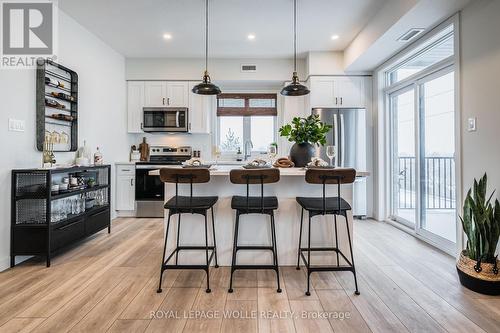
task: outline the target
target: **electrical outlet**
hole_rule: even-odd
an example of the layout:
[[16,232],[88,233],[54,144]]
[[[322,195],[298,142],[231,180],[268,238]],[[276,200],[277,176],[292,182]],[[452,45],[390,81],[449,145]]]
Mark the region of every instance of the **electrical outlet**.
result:
[[468,126],[467,128],[469,132],[477,131],[476,130],[476,117],[471,117],[473,118],[468,118]]
[[9,131],[25,132],[25,121],[23,120],[13,119],[9,119],[8,121]]

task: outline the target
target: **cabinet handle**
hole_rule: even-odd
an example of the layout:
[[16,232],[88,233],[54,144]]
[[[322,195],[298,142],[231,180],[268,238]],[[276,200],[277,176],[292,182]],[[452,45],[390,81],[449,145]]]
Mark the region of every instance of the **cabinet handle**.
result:
[[162,98],[162,104],[165,105],[165,98]]
[[143,125],[142,121],[140,125],[141,129],[143,129]]
[[170,105],[170,98],[167,98],[167,105]]
[[189,126],[189,130],[191,130],[191,123],[189,123],[188,128]]
[[340,97],[340,102],[341,106],[343,103],[343,99],[344,98]]
[[133,180],[131,177],[130,181],[130,185],[133,186],[135,186],[133,184]]
[[77,221],[76,221],[67,225],[61,227],[56,230],[60,230],[62,231],[73,226],[82,222],[83,221],[79,220]]
[[338,103],[338,99],[339,98],[335,97],[335,105],[339,104]]
[[130,172],[130,169],[123,169],[120,171],[126,172]]

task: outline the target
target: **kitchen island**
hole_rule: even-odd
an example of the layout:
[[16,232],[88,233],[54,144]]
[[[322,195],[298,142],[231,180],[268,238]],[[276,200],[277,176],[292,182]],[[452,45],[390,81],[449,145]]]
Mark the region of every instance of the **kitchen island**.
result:
[[[264,195],[274,195],[278,197],[279,207],[275,212],[278,255],[280,265],[296,265],[300,224],[301,209],[294,198],[298,196],[315,197],[322,197],[322,185],[306,184],[304,177],[306,171],[302,168],[281,168],[280,172],[281,178],[278,183],[266,185],[264,189]],[[236,195],[246,195],[246,186],[232,184],[229,179],[229,173],[231,169],[242,168],[234,165],[219,165],[210,167],[211,180],[207,183],[193,185],[193,196],[218,196],[219,200],[215,208],[215,226],[219,265],[230,266],[232,253],[235,213],[231,207],[231,196]],[[251,214],[241,216],[240,220],[239,245],[263,245],[270,244],[270,226],[269,217],[265,215]],[[180,243],[184,245],[204,245],[204,218],[200,215],[183,214],[181,220]],[[313,217],[311,240],[311,246],[333,246],[335,238],[332,215]],[[238,262],[248,264],[262,264],[271,262],[271,251],[240,251],[238,255]],[[203,263],[205,257],[202,252],[191,251],[181,252],[179,254],[179,263],[186,264]],[[349,258],[349,249],[344,218],[338,217],[339,247]],[[175,246],[177,230],[177,214],[171,220],[167,252],[172,251]],[[335,255],[318,253],[311,254],[313,264],[328,264],[335,263]],[[353,184],[342,185],[342,197],[351,204],[353,196]],[[175,186],[171,184],[165,184],[165,200],[169,200],[175,193]],[[307,244],[307,211],[304,216],[303,247]],[[327,190],[327,196],[337,196],[337,185],[328,185]],[[189,185],[179,185],[179,195],[189,195]],[[260,186],[250,186],[250,195],[260,195]],[[348,212],[348,221],[352,236],[353,219],[352,212]],[[357,177],[365,177],[370,174],[366,172],[357,172]],[[159,170],[152,170],[150,175],[159,175]]]

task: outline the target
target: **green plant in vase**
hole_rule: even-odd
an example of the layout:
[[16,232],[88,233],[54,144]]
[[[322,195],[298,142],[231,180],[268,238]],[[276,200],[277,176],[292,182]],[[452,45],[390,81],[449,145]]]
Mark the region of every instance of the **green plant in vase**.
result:
[[280,136],[287,138],[289,142],[294,142],[294,144],[291,148],[290,153],[290,157],[297,167],[302,167],[306,165],[310,162],[315,153],[315,149],[314,145],[325,145],[327,141],[326,138],[327,133],[332,129],[332,126],[320,121],[319,115],[311,115],[306,118],[294,117],[291,123],[283,126],[279,129]]

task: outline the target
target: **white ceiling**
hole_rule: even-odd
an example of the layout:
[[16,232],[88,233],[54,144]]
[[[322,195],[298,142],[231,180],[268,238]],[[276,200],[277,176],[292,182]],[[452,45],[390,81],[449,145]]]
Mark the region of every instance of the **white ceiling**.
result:
[[[183,57],[198,58],[204,56],[204,0],[59,0],[60,8],[116,50],[127,57]],[[218,58],[287,58],[293,56],[292,31],[292,0],[210,0],[210,56]],[[298,0],[298,48],[299,56],[304,56],[307,51],[336,51],[345,49],[383,4],[387,0]],[[172,39],[167,41],[162,38],[164,33],[172,34]],[[251,33],[256,35],[255,40],[249,41],[246,36]],[[333,34],[341,36],[336,41],[330,40]]]

